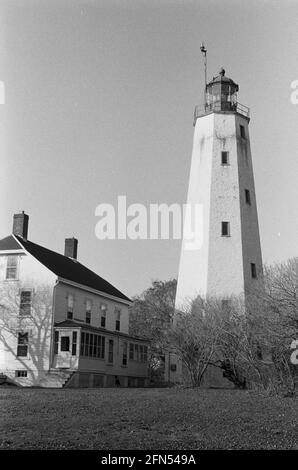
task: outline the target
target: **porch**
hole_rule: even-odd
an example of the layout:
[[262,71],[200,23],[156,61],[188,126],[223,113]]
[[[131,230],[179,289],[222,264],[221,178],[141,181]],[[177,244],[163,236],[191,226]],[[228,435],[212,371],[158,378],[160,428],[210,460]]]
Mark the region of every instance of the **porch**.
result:
[[[148,344],[142,340],[119,333],[71,321],[65,321],[54,325],[53,344],[53,350],[50,374],[59,374],[66,373],[70,375],[64,386],[69,387],[146,387],[148,383],[148,376],[147,353]],[[139,343],[139,347],[142,354],[138,355],[137,361],[128,351],[136,348],[129,348],[132,341]],[[144,353],[146,347],[146,357]]]

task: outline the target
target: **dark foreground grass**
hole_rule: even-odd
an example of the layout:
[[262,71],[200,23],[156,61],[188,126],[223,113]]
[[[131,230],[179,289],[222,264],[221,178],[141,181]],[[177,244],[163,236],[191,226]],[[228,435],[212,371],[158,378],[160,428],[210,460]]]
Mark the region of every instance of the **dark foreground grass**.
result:
[[168,450],[199,449],[298,449],[298,399],[265,397],[250,392],[229,390],[159,389],[66,389],[60,390],[38,389],[7,389],[0,389],[0,449],[164,449]]

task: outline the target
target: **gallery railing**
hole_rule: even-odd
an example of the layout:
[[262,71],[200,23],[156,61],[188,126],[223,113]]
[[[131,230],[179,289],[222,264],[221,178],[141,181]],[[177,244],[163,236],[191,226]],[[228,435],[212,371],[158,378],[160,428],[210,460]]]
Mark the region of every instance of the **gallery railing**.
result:
[[197,118],[203,116],[212,112],[234,112],[242,115],[249,119],[250,115],[250,111],[248,107],[237,102],[235,103],[219,101],[214,102],[203,105],[199,105],[195,107],[194,118],[194,126]]

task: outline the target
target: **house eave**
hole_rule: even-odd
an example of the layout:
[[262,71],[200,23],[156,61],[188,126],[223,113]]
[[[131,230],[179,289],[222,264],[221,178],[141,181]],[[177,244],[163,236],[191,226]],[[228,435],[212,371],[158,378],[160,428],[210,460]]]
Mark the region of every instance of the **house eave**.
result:
[[16,254],[22,254],[26,255],[25,250],[23,249],[15,249],[11,250],[0,250],[0,255],[5,256],[5,255]]
[[114,301],[118,303],[122,303],[128,306],[132,305],[132,301],[130,301],[111,295],[99,290],[97,290],[88,286],[71,281],[65,278],[59,277],[58,275],[57,281],[61,283],[69,285],[80,289],[100,296]]

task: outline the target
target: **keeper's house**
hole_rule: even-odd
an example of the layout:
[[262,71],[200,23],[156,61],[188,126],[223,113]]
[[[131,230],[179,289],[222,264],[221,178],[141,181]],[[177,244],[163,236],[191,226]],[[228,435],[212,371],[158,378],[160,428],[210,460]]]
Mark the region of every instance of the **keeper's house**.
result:
[[23,386],[66,387],[79,387],[148,386],[148,342],[138,337],[129,336],[129,311],[130,299],[109,283],[77,261],[77,242],[75,238],[66,239],[64,256],[27,240],[29,216],[24,213],[14,215],[13,234],[0,241],[0,381],[6,379]]

